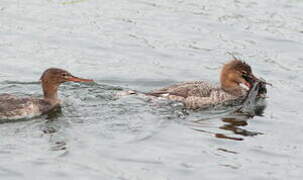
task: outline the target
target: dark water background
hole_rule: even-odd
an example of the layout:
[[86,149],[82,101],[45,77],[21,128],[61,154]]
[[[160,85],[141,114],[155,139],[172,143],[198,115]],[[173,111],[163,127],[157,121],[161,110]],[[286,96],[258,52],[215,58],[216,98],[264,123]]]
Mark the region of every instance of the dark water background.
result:
[[[48,67],[58,67],[66,69],[77,76],[95,79],[96,83],[86,84],[67,83],[61,86],[60,95],[64,103],[61,111],[27,121],[0,124],[0,179],[99,179],[155,179],[159,180],[196,179],[303,179],[303,173],[303,123],[302,119],[303,91],[302,81],[303,57],[303,1],[297,0],[120,0],[26,0],[0,0],[0,92],[25,96],[30,95],[41,96],[41,89],[38,80],[42,72]],[[262,116],[256,116],[248,119],[241,115],[230,115],[228,110],[184,113],[178,106],[156,106],[134,97],[114,98],[113,94],[123,89],[151,90],[181,81],[202,80],[218,81],[218,72],[223,63],[230,59],[229,51],[248,62],[257,76],[262,77],[273,84],[269,89],[267,104]]]

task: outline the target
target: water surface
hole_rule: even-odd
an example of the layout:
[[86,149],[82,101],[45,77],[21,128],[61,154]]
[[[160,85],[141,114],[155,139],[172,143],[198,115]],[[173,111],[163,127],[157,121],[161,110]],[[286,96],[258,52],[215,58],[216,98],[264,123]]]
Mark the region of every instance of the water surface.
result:
[[[76,76],[95,79],[96,83],[83,84],[67,83],[60,87],[60,97],[64,101],[62,109],[49,115],[24,121],[0,124],[0,179],[169,179],[302,179],[303,159],[301,135],[303,131],[302,113],[303,93],[302,78],[303,2],[298,0],[249,0],[245,1],[193,0],[114,0],[110,1],[100,0],[1,0],[0,8],[0,93],[11,93],[22,96],[41,96],[41,89],[38,81],[45,68],[56,67],[67,69]],[[118,99],[112,96],[123,89],[135,89],[141,91],[147,91],[179,82],[193,80],[207,80],[217,83],[219,68],[231,57],[227,53],[232,53],[243,59],[252,66],[254,73],[273,84],[268,90],[267,108],[251,119],[241,115],[231,115],[229,110],[194,112],[185,112],[177,105],[158,106],[135,97],[125,97]]]

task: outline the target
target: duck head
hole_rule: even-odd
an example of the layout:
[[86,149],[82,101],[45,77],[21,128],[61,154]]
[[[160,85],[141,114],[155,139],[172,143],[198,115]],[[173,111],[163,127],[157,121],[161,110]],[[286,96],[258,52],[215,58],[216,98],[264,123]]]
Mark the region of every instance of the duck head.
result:
[[71,81],[74,82],[91,82],[94,80],[79,78],[74,76],[65,70],[57,68],[50,68],[46,70],[45,70],[42,75],[40,79],[41,81],[45,99],[57,99],[57,92],[59,85],[65,82]]
[[235,95],[239,95],[239,93],[243,92],[243,89],[249,90],[253,85],[256,81],[263,81],[255,77],[253,73],[252,72],[251,67],[246,63],[240,60],[236,59],[234,59],[223,66],[221,73],[220,80],[222,89],[230,93]]

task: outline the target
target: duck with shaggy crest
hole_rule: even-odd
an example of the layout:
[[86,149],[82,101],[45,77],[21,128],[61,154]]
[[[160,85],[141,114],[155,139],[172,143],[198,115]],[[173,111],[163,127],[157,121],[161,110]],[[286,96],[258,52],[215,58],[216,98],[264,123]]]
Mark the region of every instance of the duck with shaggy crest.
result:
[[60,105],[60,100],[57,93],[59,85],[65,82],[71,81],[74,82],[91,82],[94,80],[79,78],[74,76],[65,70],[57,68],[50,68],[45,70],[40,79],[41,81],[44,96],[43,99],[28,97],[19,98],[19,97],[9,94],[0,94],[0,120],[14,120],[33,117],[48,113]]
[[[262,79],[256,78],[252,72],[251,67],[246,63],[238,59],[234,58],[223,66],[220,76],[220,85],[216,85],[203,81],[198,81],[181,83],[150,92],[144,94],[151,97],[160,97],[165,98],[170,100],[182,102],[186,108],[191,109],[196,109],[209,107],[213,105],[222,104],[226,105],[243,102],[251,89],[256,82],[260,83],[257,98],[264,98],[267,92],[266,85],[271,85]],[[129,91],[129,94],[136,94],[136,91]]]

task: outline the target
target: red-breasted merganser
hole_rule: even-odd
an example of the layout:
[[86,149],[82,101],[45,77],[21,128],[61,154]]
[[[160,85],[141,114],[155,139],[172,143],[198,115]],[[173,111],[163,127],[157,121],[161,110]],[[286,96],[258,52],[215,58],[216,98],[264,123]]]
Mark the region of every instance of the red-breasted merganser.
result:
[[72,75],[68,72],[64,70],[56,68],[49,68],[43,73],[40,79],[41,80],[44,97],[43,99],[33,98],[31,97],[19,98],[13,95],[7,94],[0,94],[0,120],[14,120],[18,119],[29,118],[41,115],[49,112],[60,105],[60,101],[57,94],[58,89],[59,85],[63,83],[68,81],[77,82],[91,82],[94,80],[78,78]]
[[[253,74],[250,66],[246,63],[242,61],[235,58],[235,59],[229,62],[223,66],[220,77],[220,85],[214,85],[204,81],[198,81],[181,83],[147,93],[142,93],[151,97],[160,97],[165,98],[170,100],[182,102],[186,108],[191,109],[196,109],[208,107],[212,105],[223,104],[232,104],[236,101],[240,102],[245,99],[249,91],[252,87],[255,82],[261,82],[261,87],[259,88],[259,92],[258,97],[264,97],[267,91],[265,85],[270,83],[267,83],[263,80],[256,78]],[[140,94],[135,91],[130,90],[126,94]]]

